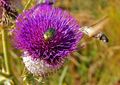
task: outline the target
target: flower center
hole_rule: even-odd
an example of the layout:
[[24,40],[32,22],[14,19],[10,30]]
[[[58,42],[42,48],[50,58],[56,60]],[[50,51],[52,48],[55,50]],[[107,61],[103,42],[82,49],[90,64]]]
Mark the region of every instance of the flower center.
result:
[[51,28],[49,28],[44,34],[44,38],[45,40],[49,40],[53,38],[55,34],[55,29]]

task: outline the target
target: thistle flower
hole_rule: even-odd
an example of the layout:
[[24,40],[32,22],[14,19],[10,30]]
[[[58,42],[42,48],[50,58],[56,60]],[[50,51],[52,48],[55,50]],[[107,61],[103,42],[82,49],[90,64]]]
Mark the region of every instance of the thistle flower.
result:
[[16,47],[24,52],[23,55],[23,60],[28,70],[35,75],[44,76],[56,71],[57,70],[62,67],[63,63],[67,56],[69,54],[77,49],[78,42],[81,40],[83,33],[79,31],[80,27],[76,20],[67,12],[62,10],[63,9],[53,7],[52,5],[46,4],[39,4],[31,9],[19,15],[16,21],[16,27],[13,32],[13,40]]

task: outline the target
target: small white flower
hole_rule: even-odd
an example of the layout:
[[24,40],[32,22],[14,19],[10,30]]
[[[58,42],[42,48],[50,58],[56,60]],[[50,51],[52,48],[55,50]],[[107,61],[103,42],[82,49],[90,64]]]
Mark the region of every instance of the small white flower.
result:
[[57,66],[54,66],[47,63],[43,60],[38,59],[34,59],[27,53],[29,52],[24,52],[23,57],[22,55],[23,61],[27,69],[33,74],[37,76],[41,76],[44,77],[49,75],[52,74],[52,73],[57,71],[57,70],[61,68],[64,62],[64,60],[61,62],[62,63]]

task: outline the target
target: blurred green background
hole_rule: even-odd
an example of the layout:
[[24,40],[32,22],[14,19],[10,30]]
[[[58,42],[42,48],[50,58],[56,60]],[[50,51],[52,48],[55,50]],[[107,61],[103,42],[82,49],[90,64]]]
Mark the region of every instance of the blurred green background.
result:
[[[20,59],[21,54],[20,51],[16,51],[10,44],[10,37],[8,33],[7,45],[8,51],[9,52],[10,64],[12,72],[12,76],[5,78],[1,73],[0,76],[0,85],[120,85],[120,1],[118,0],[57,0],[57,2],[54,6],[70,11],[73,16],[78,20],[81,26],[91,25],[100,19],[105,16],[108,16],[109,20],[109,21],[105,26],[103,32],[107,35],[109,39],[109,43],[108,44],[104,44],[103,42],[96,40],[92,38],[89,38],[85,36],[80,42],[79,47],[78,45],[79,50],[69,55],[68,59],[64,65],[64,67],[60,69],[61,70],[56,73],[46,78],[44,78],[41,82],[41,78],[37,77],[35,77],[26,70],[23,63],[21,57]],[[5,67],[4,62],[3,53],[2,38],[1,31],[0,33],[0,70],[4,72]],[[21,11],[25,6],[25,4],[29,1],[27,0],[22,0],[16,1],[18,0],[11,0],[18,10],[19,12],[23,12]],[[32,7],[35,3],[34,0],[32,0],[27,8],[27,9]],[[86,45],[85,48],[81,47],[82,44]]]

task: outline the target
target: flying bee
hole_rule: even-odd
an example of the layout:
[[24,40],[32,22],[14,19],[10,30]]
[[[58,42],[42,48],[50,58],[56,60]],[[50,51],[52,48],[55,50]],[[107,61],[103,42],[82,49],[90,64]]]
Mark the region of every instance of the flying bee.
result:
[[101,31],[104,27],[104,26],[108,21],[108,20],[107,16],[103,17],[101,20],[97,21],[98,22],[90,26],[85,26],[80,29],[80,31],[87,35],[87,36],[92,37],[93,37],[104,42],[104,43],[108,43],[109,41],[108,37]]
[[104,42],[104,43],[108,43],[109,41],[109,40],[105,34],[102,32],[98,30],[101,30],[93,27],[89,27],[85,26],[86,27],[82,27],[81,30],[82,32],[90,37],[93,37]]

